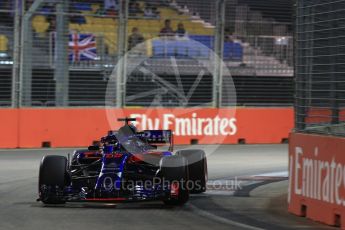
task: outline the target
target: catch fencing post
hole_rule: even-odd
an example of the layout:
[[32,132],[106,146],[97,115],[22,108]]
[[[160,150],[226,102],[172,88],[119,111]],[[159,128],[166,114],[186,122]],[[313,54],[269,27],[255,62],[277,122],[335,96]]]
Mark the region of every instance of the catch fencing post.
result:
[[56,18],[56,26],[55,51],[55,55],[56,61],[55,59],[54,79],[56,84],[55,97],[55,106],[68,106],[69,102],[68,96],[69,88],[69,70],[68,47],[68,32],[68,19],[67,21],[68,16],[65,15],[68,8],[68,0],[62,0],[57,3],[56,8],[57,13]]
[[215,42],[214,46],[215,46],[214,58],[213,87],[213,107],[219,108],[221,105],[221,99],[222,101],[221,95],[223,71],[224,65],[223,67],[224,45],[224,40],[225,20],[225,16],[226,0],[217,0],[216,3],[216,21],[215,38]]
[[127,31],[128,9],[128,0],[120,0],[119,3],[119,15],[118,38],[118,58],[116,76],[117,74],[116,85],[116,107],[120,108],[124,106],[125,102],[125,98],[126,76],[126,63],[127,41],[126,42],[127,35]]
[[[20,56],[20,73],[19,102],[19,106],[31,106],[31,102],[32,80],[32,37],[33,31],[32,33],[31,19],[33,15],[44,1],[45,0],[35,0],[32,4],[28,11],[27,10],[23,16],[21,30],[21,44],[20,51],[21,55]],[[26,6],[21,6],[24,7]]]
[[20,21],[25,9],[25,1],[22,1],[21,5],[21,9],[19,6],[20,6],[20,1],[22,0],[15,0],[15,10],[14,15],[15,13],[14,20],[14,45],[13,58],[12,75],[11,104],[13,108],[15,108],[19,107],[19,88],[20,84],[19,80],[20,74],[20,56],[21,46],[20,48],[21,23]]

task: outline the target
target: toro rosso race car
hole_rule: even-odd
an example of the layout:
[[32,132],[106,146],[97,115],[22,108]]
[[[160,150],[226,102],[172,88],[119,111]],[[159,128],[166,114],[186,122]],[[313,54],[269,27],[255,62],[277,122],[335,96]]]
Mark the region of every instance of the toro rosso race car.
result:
[[[117,131],[110,131],[107,136],[101,138],[100,144],[96,146],[91,146],[86,150],[76,150],[71,157],[50,155],[42,158],[39,171],[39,200],[46,204],[62,204],[66,202],[108,202],[145,201],[160,200],[169,205],[182,205],[188,201],[190,193],[201,193],[206,191],[207,173],[207,162],[205,153],[201,150],[181,150],[173,154],[173,133],[169,130],[150,130],[139,132],[130,122],[136,119],[127,118],[118,120],[126,123]],[[169,151],[157,150],[164,144],[169,144]]]

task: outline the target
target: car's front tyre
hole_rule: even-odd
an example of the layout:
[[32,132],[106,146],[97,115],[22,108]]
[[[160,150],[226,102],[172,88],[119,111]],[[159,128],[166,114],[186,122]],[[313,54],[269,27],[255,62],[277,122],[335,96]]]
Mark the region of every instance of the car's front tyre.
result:
[[39,174],[38,191],[39,189],[39,197],[42,202],[46,204],[61,204],[66,203],[63,196],[63,192],[65,187],[68,183],[67,162],[67,158],[62,156],[45,156],[42,160],[40,165]]

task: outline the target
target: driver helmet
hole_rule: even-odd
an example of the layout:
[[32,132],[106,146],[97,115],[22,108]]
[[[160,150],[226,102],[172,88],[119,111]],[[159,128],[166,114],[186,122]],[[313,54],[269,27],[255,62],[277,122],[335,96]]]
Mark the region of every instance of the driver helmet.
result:
[[132,124],[127,125],[129,126],[133,133],[134,134],[138,133],[137,132],[137,128]]

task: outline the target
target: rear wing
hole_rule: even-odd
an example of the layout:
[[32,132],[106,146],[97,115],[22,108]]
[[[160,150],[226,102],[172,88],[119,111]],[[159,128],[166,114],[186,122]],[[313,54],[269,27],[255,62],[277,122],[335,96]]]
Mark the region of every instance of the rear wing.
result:
[[139,134],[147,140],[149,144],[156,145],[169,145],[169,151],[173,151],[173,144],[174,146],[173,139],[173,134],[171,130],[145,130]]

